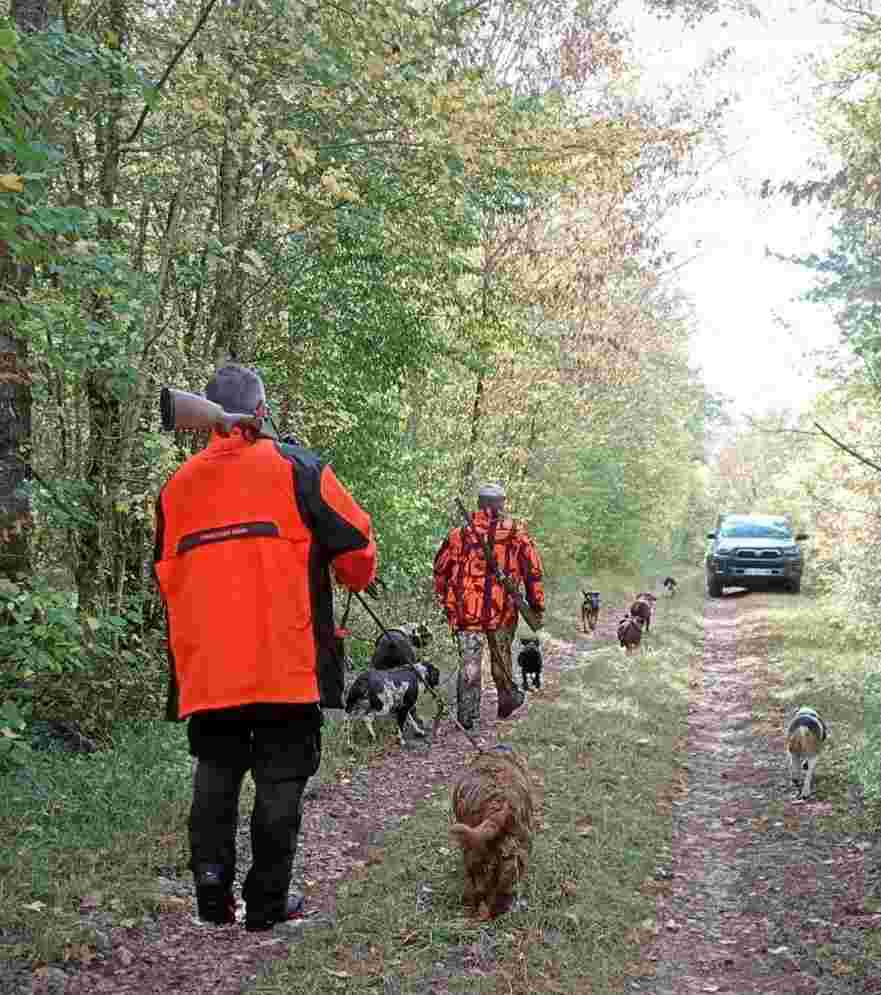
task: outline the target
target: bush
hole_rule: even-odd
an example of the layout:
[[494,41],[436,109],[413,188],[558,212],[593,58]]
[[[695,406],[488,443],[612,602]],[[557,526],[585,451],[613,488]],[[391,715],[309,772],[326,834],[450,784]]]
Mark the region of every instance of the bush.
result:
[[123,717],[130,719],[155,718],[162,714],[162,699],[167,680],[162,636],[144,629],[140,604],[135,599],[121,611],[83,617],[78,610],[74,591],[53,589],[37,581],[32,588],[0,580],[0,611],[8,623],[0,629],[0,659],[2,663],[0,693],[26,718],[75,719],[87,735],[105,740],[111,725]]

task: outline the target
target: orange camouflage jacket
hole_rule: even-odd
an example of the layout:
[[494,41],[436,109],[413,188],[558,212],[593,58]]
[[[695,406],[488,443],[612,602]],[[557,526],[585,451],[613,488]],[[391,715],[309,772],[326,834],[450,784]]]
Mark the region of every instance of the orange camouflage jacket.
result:
[[[471,529],[455,528],[449,533],[435,556],[433,573],[436,593],[453,628],[463,630],[481,630],[488,631],[515,626],[517,619],[517,611],[513,601],[487,566],[482,546]],[[539,555],[523,524],[486,510],[479,510],[472,515],[472,527],[487,536],[499,568],[515,581],[523,584],[526,600],[535,611],[543,613],[545,605],[542,568]]]

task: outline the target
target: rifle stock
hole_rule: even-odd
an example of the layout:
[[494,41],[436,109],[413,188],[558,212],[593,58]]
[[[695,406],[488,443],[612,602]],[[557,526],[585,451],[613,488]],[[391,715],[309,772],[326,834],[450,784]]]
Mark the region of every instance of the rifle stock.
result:
[[487,539],[474,527],[470,517],[462,501],[457,497],[455,501],[459,512],[463,520],[463,529],[469,529],[481,544],[488,567],[492,570],[496,578],[514,602],[518,612],[533,631],[539,631],[543,626],[538,616],[529,605],[526,599],[520,591],[515,581],[500,569]]
[[202,396],[163,386],[160,395],[160,409],[162,428],[166,431],[191,429],[206,431],[216,430],[220,434],[226,436],[236,427],[250,431],[255,437],[263,434],[263,419],[252,414],[229,413],[216,403]]

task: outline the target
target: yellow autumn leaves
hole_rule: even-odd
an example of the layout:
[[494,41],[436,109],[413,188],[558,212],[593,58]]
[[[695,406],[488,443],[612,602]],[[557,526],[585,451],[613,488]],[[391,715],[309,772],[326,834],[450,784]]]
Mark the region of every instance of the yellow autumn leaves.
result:
[[7,174],[0,174],[0,193],[20,193],[24,191],[24,178],[16,174],[9,173]]

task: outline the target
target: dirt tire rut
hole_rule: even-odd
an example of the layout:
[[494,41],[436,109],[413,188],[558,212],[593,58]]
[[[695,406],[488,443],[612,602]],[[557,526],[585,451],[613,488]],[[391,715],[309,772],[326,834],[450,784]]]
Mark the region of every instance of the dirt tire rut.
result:
[[[812,800],[799,804],[787,776],[781,722],[761,719],[755,706],[767,691],[767,639],[755,623],[756,596],[746,599],[730,595],[705,602],[705,651],[692,668],[687,747],[687,791],[673,804],[672,879],[668,893],[657,897],[657,934],[642,957],[648,962],[646,976],[629,979],[627,991],[641,995],[696,995],[700,993],[730,993],[734,995],[837,995],[881,992],[881,965],[864,962],[866,931],[881,931],[881,915],[869,913],[862,904],[867,897],[881,893],[877,872],[881,850],[877,837],[829,833],[817,823],[832,807],[823,802],[823,759],[818,766],[819,785]],[[750,622],[738,606],[750,605]]]

